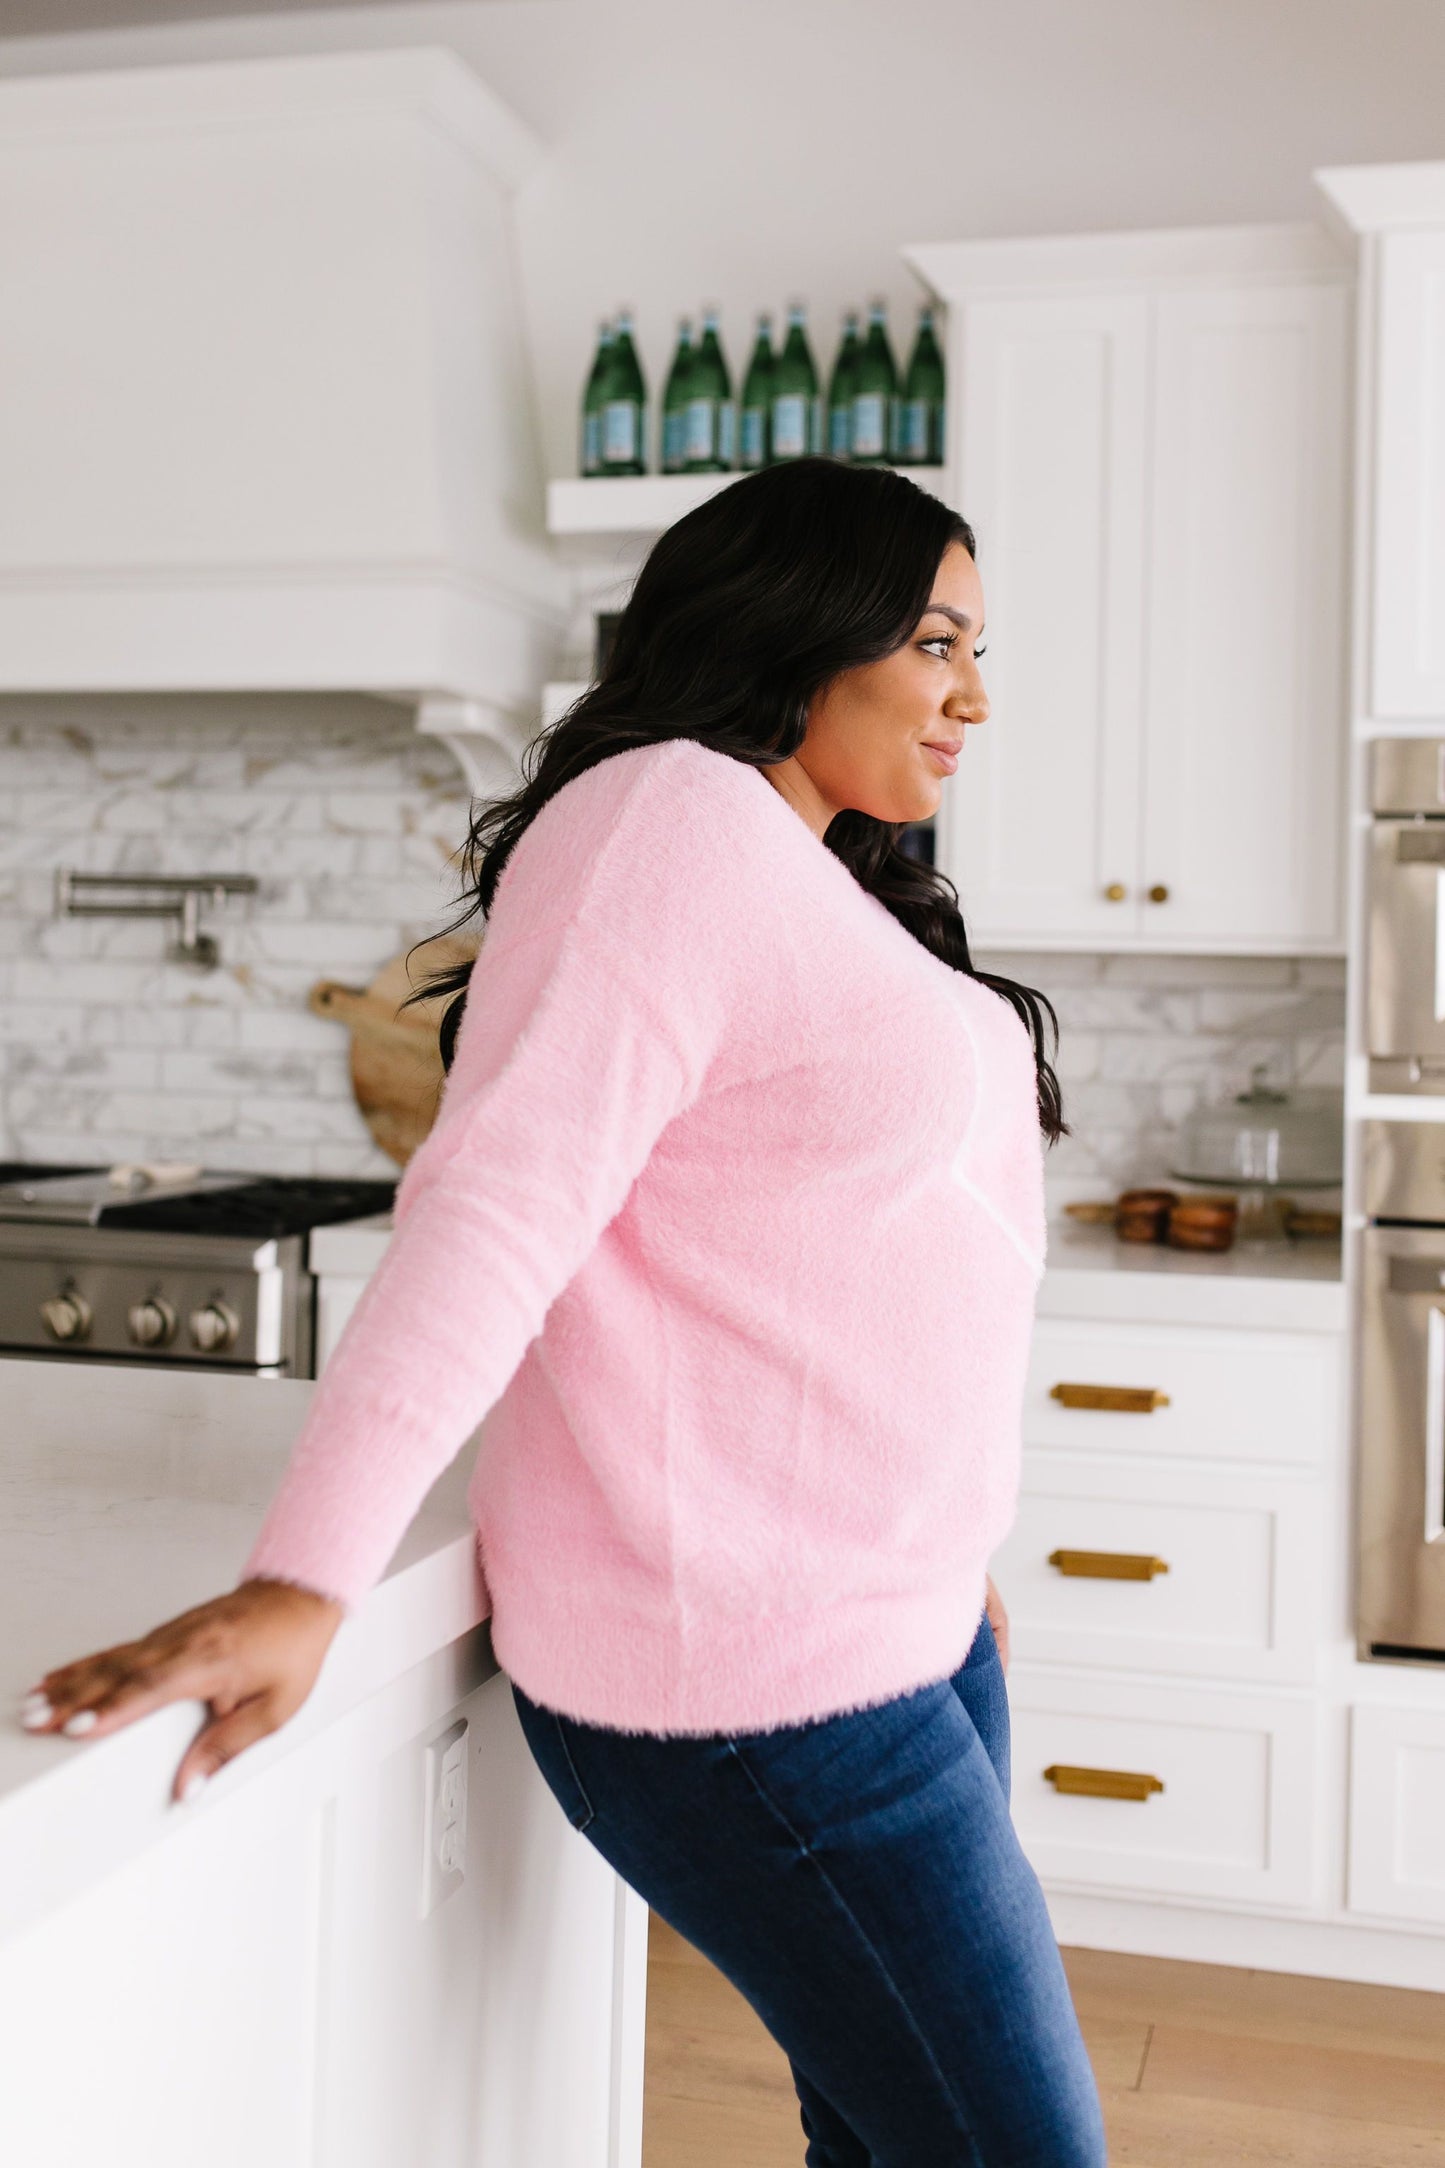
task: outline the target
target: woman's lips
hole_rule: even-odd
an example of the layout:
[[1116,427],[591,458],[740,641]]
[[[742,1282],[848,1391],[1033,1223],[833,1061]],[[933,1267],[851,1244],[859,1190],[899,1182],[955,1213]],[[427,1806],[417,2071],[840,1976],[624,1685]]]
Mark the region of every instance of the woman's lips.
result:
[[938,763],[943,772],[951,774],[957,771],[958,753],[930,744],[925,744],[925,748]]

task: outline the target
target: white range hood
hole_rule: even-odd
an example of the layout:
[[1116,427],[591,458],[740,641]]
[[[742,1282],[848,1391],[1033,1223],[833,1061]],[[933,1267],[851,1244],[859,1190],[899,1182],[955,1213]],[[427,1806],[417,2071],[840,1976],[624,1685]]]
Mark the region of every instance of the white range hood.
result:
[[0,95],[0,691],[357,690],[417,700],[425,728],[490,732],[513,752],[531,731],[565,609],[563,578],[544,541],[541,461],[516,283],[508,200],[541,157],[531,133],[451,52],[425,49],[9,80]]

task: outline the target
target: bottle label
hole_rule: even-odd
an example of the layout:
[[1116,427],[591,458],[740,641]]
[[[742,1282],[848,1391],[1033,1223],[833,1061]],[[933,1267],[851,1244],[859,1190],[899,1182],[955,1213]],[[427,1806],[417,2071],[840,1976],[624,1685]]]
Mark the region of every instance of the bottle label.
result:
[[734,402],[729,399],[720,403],[718,422],[718,456],[721,463],[730,470],[734,467],[737,455],[737,414]]
[[711,462],[718,456],[715,448],[717,433],[717,403],[711,396],[689,400],[685,410],[685,458],[688,463]]
[[584,476],[595,474],[600,464],[601,452],[601,418],[597,410],[584,415],[583,427],[582,472]]
[[663,472],[678,472],[687,456],[687,409],[678,408],[664,413],[662,462]]
[[921,399],[903,400],[900,408],[899,429],[899,456],[907,463],[922,464],[927,460],[929,451],[929,402]]
[[604,465],[631,463],[638,459],[639,411],[636,401],[620,400],[605,403],[602,417],[602,459]]
[[817,393],[809,401],[808,428],[808,450],[811,455],[822,455],[825,438],[825,410],[822,395]]
[[741,463],[743,467],[758,467],[763,464],[765,453],[765,430],[766,410],[760,407],[745,407],[741,416]]
[[829,454],[836,458],[847,459],[851,450],[850,407],[846,402],[830,408],[828,446]]
[[774,398],[772,406],[773,454],[776,460],[803,456],[809,448],[807,440],[807,397],[802,394],[783,394]]
[[882,394],[864,394],[854,397],[852,407],[851,451],[854,458],[885,457],[887,452],[887,400]]

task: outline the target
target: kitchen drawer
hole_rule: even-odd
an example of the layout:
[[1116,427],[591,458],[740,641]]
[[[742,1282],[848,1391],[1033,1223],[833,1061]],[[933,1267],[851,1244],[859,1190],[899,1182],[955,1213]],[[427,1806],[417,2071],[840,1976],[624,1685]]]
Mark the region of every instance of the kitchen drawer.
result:
[[1420,1923],[1445,1923],[1445,1695],[1440,1694],[1434,1707],[1354,1706],[1351,1716],[1349,1907],[1353,1910]]
[[1021,1660],[1269,1683],[1307,1683],[1314,1677],[1319,1636],[1319,1592],[1324,1574],[1320,1486],[1313,1479],[1130,1462],[1025,1448],[1018,1519],[990,1566],[1008,1610],[1013,1651]]
[[[1035,1328],[1023,1415],[1025,1445],[1242,1463],[1317,1466],[1333,1458],[1339,1420],[1340,1348],[1334,1337],[1212,1328],[1112,1324],[1041,1319]],[[1125,1389],[1138,1403],[1128,1408],[1067,1405],[1053,1394],[1057,1388]]]
[[[1023,1845],[1042,1881],[1116,1891],[1301,1906],[1315,1896],[1316,1715],[1313,1702],[1173,1686],[1087,1681],[1010,1663],[1013,1817]],[[1043,1773],[1050,1768],[1137,1777],[1143,1797],[1088,1796],[1057,1788]]]

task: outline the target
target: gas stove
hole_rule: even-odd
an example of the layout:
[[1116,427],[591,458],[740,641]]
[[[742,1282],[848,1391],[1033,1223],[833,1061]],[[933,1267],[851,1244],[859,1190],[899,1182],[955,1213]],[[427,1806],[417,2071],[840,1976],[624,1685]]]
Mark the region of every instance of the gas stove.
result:
[[308,1265],[311,1229],[386,1212],[394,1201],[395,1181],[258,1174],[160,1162],[97,1166],[0,1162],[0,1355],[116,1362],[155,1362],[274,1375],[314,1377],[315,1278]]

